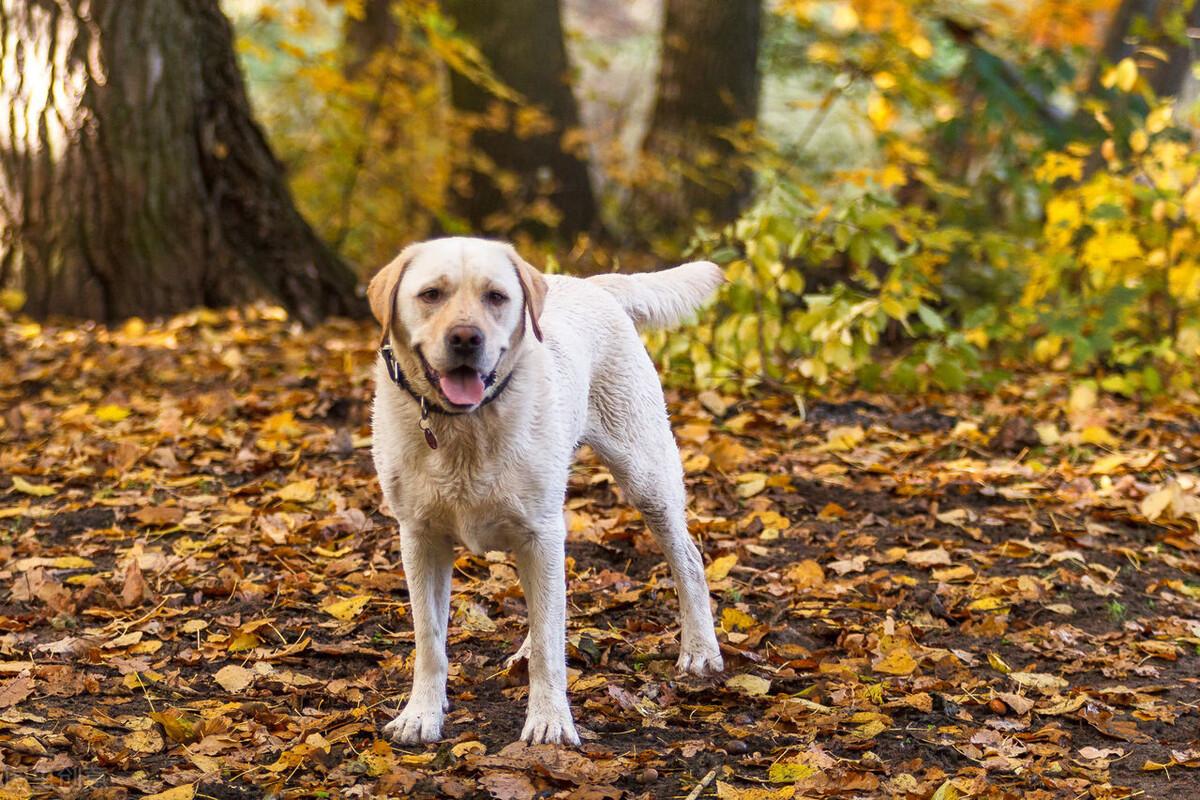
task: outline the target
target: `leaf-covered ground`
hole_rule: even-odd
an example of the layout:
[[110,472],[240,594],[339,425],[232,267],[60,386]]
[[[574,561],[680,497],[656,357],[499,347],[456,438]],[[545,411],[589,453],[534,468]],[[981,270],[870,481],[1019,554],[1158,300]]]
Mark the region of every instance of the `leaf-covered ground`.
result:
[[1200,422],[1196,405],[1120,403],[1058,378],[1031,375],[987,396],[856,397],[807,403],[674,394],[671,407],[688,474],[694,534],[703,542],[728,672],[716,680],[679,680],[673,673],[676,602],[659,552],[604,470],[585,452],[568,488],[571,699],[585,744],[578,751],[512,745],[523,723],[525,676],[503,666],[524,635],[524,605],[511,563],[502,555],[459,558],[454,585],[448,739],[438,746],[401,748],[378,738],[408,686],[412,639],[398,549],[371,470],[368,419],[373,330],[344,323],[302,333],[264,307],[243,314],[198,313],[161,327],[3,328],[0,358],[0,750],[4,762],[0,797],[204,797],[759,798],[1188,798],[1200,794],[1197,702],[1200,589],[1197,529]]

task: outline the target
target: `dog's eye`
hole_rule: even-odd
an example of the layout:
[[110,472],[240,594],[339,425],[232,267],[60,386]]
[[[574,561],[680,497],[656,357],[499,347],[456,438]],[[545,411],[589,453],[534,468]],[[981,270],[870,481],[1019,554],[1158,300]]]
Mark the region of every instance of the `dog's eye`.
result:
[[487,302],[493,305],[502,305],[503,303],[507,302],[508,298],[504,293],[494,290],[486,293],[485,298]]
[[435,287],[431,287],[424,290],[418,294],[418,298],[428,303],[434,303],[441,299],[442,293],[440,289]]

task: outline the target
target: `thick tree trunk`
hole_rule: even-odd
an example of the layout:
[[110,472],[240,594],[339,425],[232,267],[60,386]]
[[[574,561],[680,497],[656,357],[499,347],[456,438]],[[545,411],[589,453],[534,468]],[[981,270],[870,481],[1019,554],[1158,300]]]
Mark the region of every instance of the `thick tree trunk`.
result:
[[758,61],[762,11],[761,0],[666,0],[662,37],[662,54],[655,106],[643,149],[648,173],[667,179],[647,187],[640,196],[660,223],[687,227],[696,212],[718,222],[735,216],[751,190],[749,172],[735,161],[736,150],[729,140],[729,133],[756,120],[761,83]]
[[[459,30],[475,42],[499,80],[544,114],[542,121],[530,121],[517,104],[501,100],[484,87],[456,72],[451,74],[451,100],[457,110],[476,116],[480,125],[473,133],[471,142],[477,161],[458,184],[454,205],[476,230],[507,234],[515,229],[549,227],[568,238],[597,228],[597,206],[590,181],[583,141],[572,135],[579,126],[578,106],[571,88],[568,62],[558,0],[444,0],[442,6],[456,21]],[[547,200],[556,211],[554,224],[529,224]]]
[[223,305],[271,295],[307,324],[329,314],[362,313],[354,274],[324,246],[294,208],[281,168],[253,120],[234,53],[231,27],[213,0],[0,0],[0,185],[0,285],[21,287],[27,294],[27,310],[36,316],[58,314],[104,319],[168,314],[199,305]]

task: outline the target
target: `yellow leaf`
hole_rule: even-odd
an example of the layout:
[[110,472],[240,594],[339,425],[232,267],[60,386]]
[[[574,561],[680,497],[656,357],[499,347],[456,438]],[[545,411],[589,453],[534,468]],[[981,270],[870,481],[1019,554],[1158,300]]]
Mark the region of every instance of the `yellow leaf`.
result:
[[719,581],[727,577],[733,566],[737,564],[738,558],[736,554],[729,554],[715,559],[707,566],[705,572],[706,578],[711,582]]
[[724,631],[746,630],[752,627],[756,624],[756,620],[748,614],[735,608],[727,607],[722,611],[721,620],[721,626]]
[[1097,393],[1095,385],[1090,382],[1084,382],[1077,385],[1072,389],[1068,403],[1069,410],[1073,413],[1080,413],[1088,411],[1095,406],[1097,399]]
[[454,756],[460,758],[468,754],[477,754],[481,755],[486,753],[486,747],[481,741],[474,740],[457,743],[451,750]]
[[859,18],[853,7],[848,3],[843,2],[838,4],[835,8],[831,18],[830,23],[834,30],[843,34],[849,33],[855,30],[859,24]]
[[141,800],[192,800],[195,796],[195,785],[190,783],[160,792],[142,797]]
[[1135,86],[1138,76],[1138,69],[1136,63],[1132,58],[1126,57],[1102,76],[1101,83],[1104,88],[1113,88],[1114,86],[1123,92],[1130,92]]
[[842,451],[851,450],[865,439],[865,433],[861,426],[841,426],[829,430],[827,434],[827,449],[834,451]]
[[790,567],[785,575],[786,579],[800,589],[813,588],[821,586],[825,583],[826,577],[823,569],[819,563],[809,558]]
[[1080,435],[1081,442],[1087,444],[1112,447],[1119,444],[1118,440],[1114,437],[1102,426],[1089,426],[1084,428]]
[[901,676],[910,674],[917,668],[917,662],[905,648],[895,648],[881,658],[876,660],[872,665],[874,670],[881,673]]
[[0,290],[0,306],[11,314],[15,314],[24,306],[27,299],[26,293],[19,289],[11,288]]
[[55,559],[53,563],[54,568],[59,569],[85,569],[93,567],[94,563],[90,560],[79,556],[63,556]]
[[1173,116],[1173,107],[1171,103],[1166,103],[1156,108],[1147,115],[1145,123],[1147,131],[1151,134],[1159,133],[1169,125]]
[[275,497],[285,502],[307,503],[311,502],[316,498],[317,482],[316,478],[312,478],[291,483],[276,491]]
[[256,634],[250,631],[240,631],[227,643],[227,650],[230,652],[242,652],[252,650],[262,644],[261,638]]
[[740,498],[747,499],[756,495],[764,491],[767,485],[767,480],[765,476],[753,475],[744,480],[739,479],[739,483],[736,492]]
[[323,607],[322,610],[341,621],[349,621],[361,613],[370,600],[370,595],[359,595],[339,600]]
[[1152,522],[1159,518],[1171,504],[1174,493],[1173,486],[1167,486],[1145,496],[1140,505],[1140,511],[1145,518]]
[[780,761],[771,765],[768,774],[768,779],[773,783],[789,783],[793,784],[818,774],[819,770],[812,765],[801,760],[794,760],[790,761]]
[[1008,674],[1012,672],[1012,669],[1003,660],[999,655],[993,652],[988,652],[987,657],[990,666],[994,669],[1004,674]]
[[868,98],[867,105],[867,115],[868,119],[877,132],[883,132],[890,129],[896,117],[896,113],[893,107],[886,97],[876,92],[872,92]]
[[54,495],[57,490],[50,486],[31,484],[19,476],[12,475],[12,488],[20,492],[34,496],[43,497]]
[[931,797],[930,800],[958,800],[961,796],[957,788],[949,779],[941,785]]
[[968,607],[970,610],[983,611],[993,611],[1009,605],[1003,598],[995,597],[985,597],[971,602]]
[[127,408],[113,404],[107,404],[97,408],[93,415],[100,421],[113,423],[122,421],[130,415],[131,411]]
[[771,684],[769,680],[753,675],[744,673],[730,677],[724,685],[728,688],[740,691],[751,696],[764,696],[769,693]]
[[293,414],[290,410],[272,415],[265,420],[262,427],[262,434],[278,438],[292,438],[299,437],[303,432],[297,423]]
[[716,795],[719,800],[791,800],[795,797],[796,787],[792,785],[775,788],[763,788],[757,787],[739,788],[718,779],[716,783]]
[[1109,454],[1097,460],[1090,468],[1089,474],[1110,475],[1126,463],[1128,457],[1118,454]]
[[1054,423],[1045,423],[1037,425],[1035,429],[1041,443],[1046,446],[1051,446],[1057,444],[1061,439],[1061,435],[1057,427]]
[[1131,150],[1136,154],[1142,153],[1149,147],[1149,138],[1147,133],[1143,130],[1139,129],[1130,134],[1129,141]]

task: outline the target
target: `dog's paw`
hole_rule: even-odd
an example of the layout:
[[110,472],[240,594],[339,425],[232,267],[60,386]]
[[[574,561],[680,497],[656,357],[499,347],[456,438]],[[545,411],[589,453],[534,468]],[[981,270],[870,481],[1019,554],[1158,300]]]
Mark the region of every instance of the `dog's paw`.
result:
[[521,736],[522,740],[531,744],[568,744],[578,746],[580,742],[569,706],[564,700],[560,703],[531,704],[528,710],[526,722]]
[[705,643],[686,645],[682,647],[676,666],[679,673],[701,676],[708,676],[721,672],[724,668],[724,663],[718,646],[715,640],[710,643]]
[[383,727],[383,735],[400,743],[411,744],[434,742],[441,738],[441,731],[444,714],[443,709],[444,703],[426,704],[418,704],[410,701],[398,716]]

